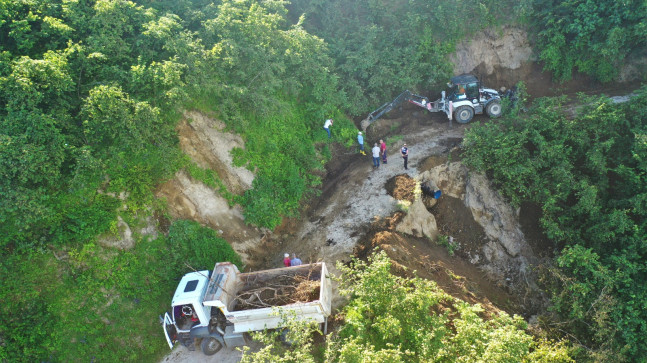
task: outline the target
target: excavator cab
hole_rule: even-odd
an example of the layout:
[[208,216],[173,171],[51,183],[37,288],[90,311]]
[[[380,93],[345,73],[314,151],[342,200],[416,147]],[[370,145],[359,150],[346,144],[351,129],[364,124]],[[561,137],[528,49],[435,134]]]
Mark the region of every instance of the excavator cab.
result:
[[452,77],[449,83],[447,84],[449,89],[447,93],[448,95],[448,100],[455,102],[466,100],[471,100],[479,98],[479,81],[475,76],[471,75],[462,75],[460,76]]

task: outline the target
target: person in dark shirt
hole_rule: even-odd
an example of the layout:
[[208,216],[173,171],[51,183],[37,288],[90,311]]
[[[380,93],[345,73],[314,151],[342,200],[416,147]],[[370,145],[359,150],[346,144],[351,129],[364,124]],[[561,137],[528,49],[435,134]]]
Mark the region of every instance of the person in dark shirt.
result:
[[401,149],[401,155],[402,157],[404,162],[404,166],[405,170],[408,170],[408,150],[406,142]]

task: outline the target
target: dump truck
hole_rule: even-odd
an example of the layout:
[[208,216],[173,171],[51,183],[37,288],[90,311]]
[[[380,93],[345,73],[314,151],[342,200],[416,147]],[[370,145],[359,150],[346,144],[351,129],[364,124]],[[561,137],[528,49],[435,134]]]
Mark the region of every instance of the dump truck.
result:
[[327,319],[331,312],[331,304],[332,284],[324,262],[245,273],[241,273],[235,265],[229,262],[218,262],[212,272],[208,270],[187,273],[180,281],[172,298],[171,311],[160,317],[168,344],[171,349],[178,342],[194,351],[198,346],[205,355],[213,355],[224,347],[246,346],[249,339],[248,332],[270,329],[284,328],[287,324],[286,315],[291,319],[311,321],[321,324],[324,332],[327,328]]

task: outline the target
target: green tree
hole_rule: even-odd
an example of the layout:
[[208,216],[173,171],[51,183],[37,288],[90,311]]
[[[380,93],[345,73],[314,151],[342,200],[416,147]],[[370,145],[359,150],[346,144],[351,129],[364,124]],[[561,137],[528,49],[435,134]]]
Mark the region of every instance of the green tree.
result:
[[540,100],[522,117],[504,118],[499,122],[473,128],[466,135],[464,143],[466,148],[465,159],[468,164],[490,176],[502,192],[516,204],[530,201],[542,207],[541,223],[548,237],[554,241],[559,269],[553,271],[547,285],[554,296],[554,309],[562,314],[563,324],[586,346],[597,347],[588,351],[589,358],[608,360],[634,360],[644,356],[647,348],[642,340],[647,316],[637,302],[647,296],[644,265],[645,211],[644,155],[645,105],[644,95],[647,90],[642,89],[636,98],[624,105],[613,105],[609,99],[585,97],[575,119],[565,114],[560,100]]
[[587,74],[603,82],[608,82],[615,79],[624,60],[634,52],[638,52],[646,46],[647,32],[644,13],[647,13],[647,4],[643,1],[627,1],[623,2],[607,1],[573,1],[533,0],[533,15],[531,19],[537,35],[537,44],[540,59],[544,62],[544,68],[552,72],[557,79],[563,81],[571,79],[574,70]]
[[[503,312],[485,321],[479,314],[484,310],[478,305],[471,305],[447,295],[433,282],[417,278],[402,278],[391,273],[391,263],[383,251],[370,257],[368,263],[354,259],[350,266],[337,264],[342,273],[340,280],[340,293],[350,299],[341,313],[343,324],[327,338],[324,354],[326,362],[506,362],[514,361],[535,362],[573,362],[562,344],[537,340],[525,333],[526,323],[519,316],[511,317]],[[280,362],[319,361],[312,353],[312,336],[318,333],[311,324],[292,322],[289,316],[285,318],[291,330],[290,340],[294,342],[288,349],[278,343],[276,338],[281,332],[269,332],[256,335],[267,345],[261,350],[255,353],[245,348],[243,362]]]

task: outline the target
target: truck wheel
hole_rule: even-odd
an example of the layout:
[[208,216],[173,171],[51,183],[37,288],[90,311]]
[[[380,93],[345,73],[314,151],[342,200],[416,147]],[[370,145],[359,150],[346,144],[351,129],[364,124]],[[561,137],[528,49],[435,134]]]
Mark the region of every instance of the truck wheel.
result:
[[468,123],[470,122],[474,115],[474,109],[468,106],[459,106],[454,113],[454,117],[457,121],[458,122],[463,124]]
[[502,108],[500,103],[497,99],[497,101],[491,101],[486,107],[486,111],[488,115],[492,118],[496,118],[500,116],[502,112]]
[[207,337],[202,340],[201,347],[202,351],[205,355],[210,356],[215,354],[220,350],[222,349],[222,344],[216,339],[212,337]]
[[294,342],[288,338],[289,329],[285,328],[283,328],[279,336],[279,340],[287,347],[291,347]]

